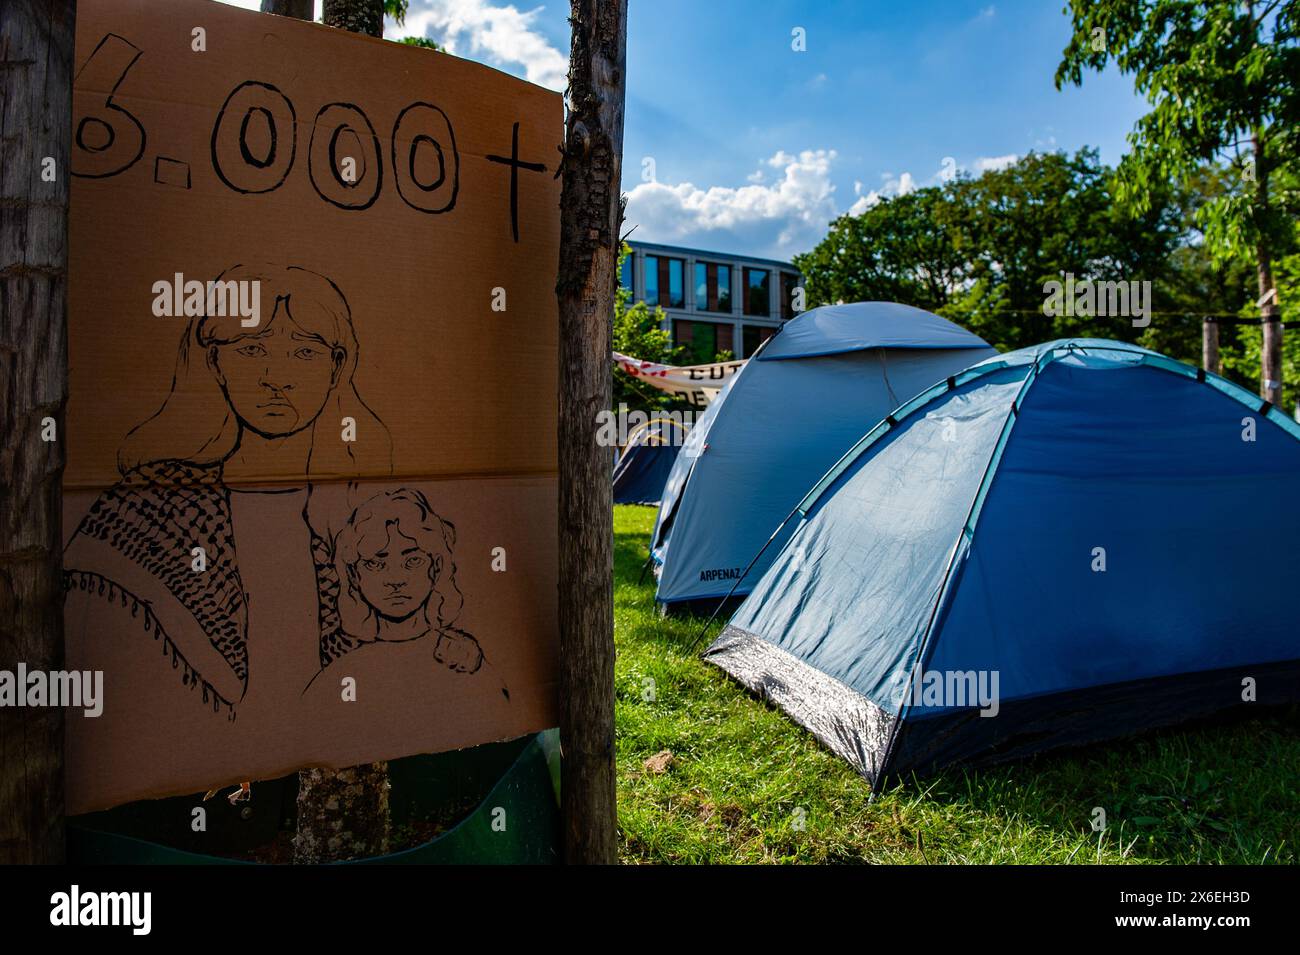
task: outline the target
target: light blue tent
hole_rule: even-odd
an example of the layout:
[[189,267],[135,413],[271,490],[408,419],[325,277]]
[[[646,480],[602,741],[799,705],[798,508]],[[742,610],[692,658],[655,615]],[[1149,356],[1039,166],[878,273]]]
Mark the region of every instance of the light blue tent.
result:
[[[729,383],[696,423],[675,462],[663,494],[651,544],[658,580],[657,600],[667,608],[687,606],[711,612],[732,589],[751,560],[808,489],[860,437],[864,429],[925,388],[996,352],[979,337],[929,312],[901,304],[873,302],[815,308],[789,321]],[[766,565],[752,570],[735,592],[744,595]]]
[[992,761],[1168,724],[1236,706],[1300,701],[1300,642],[1289,548],[1300,536],[1300,425],[1238,386],[1142,348],[1103,340],[1067,340],[999,356],[941,383],[876,426],[808,492],[795,513],[786,543],[706,657],[775,702],[873,781],[952,763]]

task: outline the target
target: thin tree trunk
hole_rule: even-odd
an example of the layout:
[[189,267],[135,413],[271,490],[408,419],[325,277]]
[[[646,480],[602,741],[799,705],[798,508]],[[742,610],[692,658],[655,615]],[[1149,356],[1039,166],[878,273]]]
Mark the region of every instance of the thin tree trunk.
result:
[[[390,786],[387,762],[378,762],[340,770],[312,769],[298,773],[297,830],[294,842],[294,862],[304,864],[339,861],[384,854],[388,851],[390,834],[389,792]],[[325,24],[375,36],[382,36],[383,0],[325,0],[323,11]]]
[[617,861],[616,771],[615,766],[611,454],[597,442],[597,414],[610,407],[612,390],[610,357],[622,207],[620,190],[624,120],[627,0],[571,0],[572,41],[561,209],[561,239],[557,294],[560,318],[559,491],[559,592],[561,731],[563,754],[562,805],[565,857],[568,863],[613,863]]
[[[1275,293],[1260,308],[1262,327],[1261,371],[1262,377],[1260,395],[1268,401],[1277,406],[1281,405],[1283,389],[1283,359],[1282,346],[1283,330]],[[1274,290],[1274,284],[1270,258],[1267,248],[1261,243],[1257,251],[1257,265],[1258,287],[1261,299]]]
[[323,0],[323,22],[327,25],[376,37],[383,37],[383,0]]
[[314,20],[314,0],[261,0],[261,12],[310,21]]
[[340,770],[314,769],[300,771],[298,775],[299,789],[297,800],[297,832],[294,842],[294,863],[309,864],[348,860],[384,854],[388,851],[390,830],[388,763],[378,762]]
[[1203,324],[1203,368],[1208,372],[1215,374],[1220,374],[1220,345],[1219,326],[1217,322],[1211,319],[1204,319]]
[[[76,0],[4,0],[0,5],[0,488],[0,663],[0,669],[14,671],[21,662],[30,670],[54,671],[63,668],[61,556],[61,477],[65,461],[67,278],[69,169]],[[59,863],[64,857],[63,711],[57,707],[0,707],[0,863]]]
[[[1266,239],[1261,236],[1256,249],[1258,292],[1261,300],[1260,311],[1262,326],[1261,371],[1260,395],[1275,406],[1280,406],[1282,398],[1283,366],[1282,340],[1283,334],[1277,299],[1274,289],[1271,258]],[[1256,207],[1261,221],[1267,215],[1269,201],[1269,173],[1259,133],[1251,135],[1257,182]]]

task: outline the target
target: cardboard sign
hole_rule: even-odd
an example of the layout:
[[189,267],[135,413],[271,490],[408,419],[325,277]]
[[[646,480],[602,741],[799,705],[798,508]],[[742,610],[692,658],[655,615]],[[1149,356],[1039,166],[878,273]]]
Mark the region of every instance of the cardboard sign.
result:
[[71,712],[66,726],[69,812],[282,775],[308,765],[342,766],[505,739],[556,724],[557,266],[561,100],[558,95],[464,59],[200,0],[84,0],[78,5],[71,234],[69,455],[65,483],[67,669],[104,672],[102,716]]

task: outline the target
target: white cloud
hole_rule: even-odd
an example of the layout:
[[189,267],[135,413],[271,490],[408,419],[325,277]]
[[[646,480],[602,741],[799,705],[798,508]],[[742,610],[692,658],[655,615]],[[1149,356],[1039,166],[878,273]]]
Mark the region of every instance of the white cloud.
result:
[[897,178],[888,177],[883,190],[887,193],[897,195],[906,195],[917,188],[914,178],[910,172],[904,172]]
[[766,185],[749,176],[751,184],[739,187],[717,186],[702,188],[688,182],[672,185],[656,182],[639,184],[628,193],[627,224],[637,226],[636,238],[652,241],[714,246],[728,250],[783,257],[811,248],[823,236],[829,222],[838,214],[830,171],[838,154],[833,150],[805,150],[794,156],[781,150],[765,162],[775,177]]
[[884,199],[908,194],[918,188],[916,181],[911,172],[904,172],[897,176],[890,172],[881,174],[882,186],[878,189],[867,190],[861,181],[854,181],[855,200],[848,210],[849,215],[859,215],[877,204]]
[[979,173],[1004,169],[1018,161],[1019,156],[1015,154],[1008,154],[1002,156],[977,158],[974,163],[974,170]]
[[[881,177],[883,185],[880,189],[864,193],[861,183],[855,182],[855,194],[858,198],[848,212],[857,215],[879,202],[882,198],[905,195],[920,187],[911,172],[904,172],[896,176],[892,173],[884,173]],[[938,171],[923,183],[927,186],[943,185],[948,182],[959,172],[967,173],[973,171],[976,176],[988,171],[1004,169],[1018,161],[1019,156],[1014,153],[1001,156],[977,158],[970,166],[958,165],[950,157],[946,157]]]
[[882,198],[880,193],[873,190],[867,194],[858,197],[848,211],[848,215],[855,216],[860,215],[880,202]]
[[[626,227],[636,227],[636,239],[784,258],[812,247],[825,236],[828,224],[841,213],[831,178],[838,155],[835,150],[819,149],[796,154],[779,151],[746,177],[748,185],[700,187],[686,181],[676,185],[659,182],[639,183],[628,193]],[[1014,153],[1002,156],[976,158],[968,167],[947,158],[936,174],[920,180],[910,172],[882,172],[878,188],[869,188],[860,180],[853,181],[853,200],[846,213],[858,216],[883,200],[908,194],[923,186],[940,185],[958,169],[979,174],[1011,165],[1019,159]]]
[[[403,26],[399,27],[390,17],[385,19],[385,36],[390,39],[415,36],[433,39],[452,53],[461,53],[515,73],[521,72],[531,82],[562,92],[567,84],[568,56],[553,46],[534,26],[544,6],[524,11],[511,4],[482,0],[411,0]],[[261,0],[221,0],[228,4],[254,10],[259,9]],[[318,20],[322,17],[322,0],[315,0],[315,15]]]
[[563,91],[567,83],[568,57],[553,46],[535,27],[535,21],[544,7],[523,11],[511,4],[499,4],[486,0],[412,0],[403,26],[399,28],[389,20],[385,34],[390,40],[411,35],[433,39],[452,53],[463,53],[473,58],[481,58],[496,66],[522,66],[525,79],[557,91]]
[[853,186],[856,199],[849,209],[848,214],[854,216],[860,215],[867,210],[880,202],[883,197],[879,191],[875,190],[864,191],[864,185],[860,180],[855,180]]

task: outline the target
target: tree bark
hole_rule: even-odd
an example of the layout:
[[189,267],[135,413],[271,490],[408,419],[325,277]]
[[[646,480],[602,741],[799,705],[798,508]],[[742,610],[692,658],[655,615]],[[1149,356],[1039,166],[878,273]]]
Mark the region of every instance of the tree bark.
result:
[[[1283,355],[1282,348],[1283,330],[1276,295],[1274,294],[1260,308],[1262,327],[1261,370],[1261,396],[1275,406],[1281,406],[1283,387]],[[1257,251],[1257,265],[1258,287],[1261,299],[1275,289],[1270,258],[1267,248],[1261,243]]]
[[[63,667],[61,498],[67,389],[67,253],[75,0],[4,0],[0,5],[0,483],[0,669],[59,670]],[[57,707],[0,707],[0,863],[58,863],[64,860],[63,711]]]
[[622,209],[621,182],[625,89],[627,0],[571,0],[572,39],[562,196],[560,258],[557,288],[560,322],[559,489],[559,591],[561,734],[563,753],[562,804],[565,858],[568,863],[614,863],[617,859],[616,773],[615,764],[611,453],[597,441],[597,413],[610,407],[612,390],[610,354]]
[[314,0],[261,0],[261,12],[310,21],[314,21]]
[[1260,237],[1257,241],[1256,254],[1258,289],[1261,302],[1260,313],[1262,328],[1260,396],[1276,406],[1280,406],[1282,399],[1283,365],[1282,341],[1283,333],[1277,299],[1274,289],[1271,258],[1264,229],[1269,206],[1269,172],[1260,136],[1257,130],[1252,136],[1252,144],[1256,175],[1256,207],[1259,217]]
[[[389,808],[390,783],[387,762],[377,762],[340,770],[320,769],[303,770],[298,774],[297,819],[293,861],[298,864],[333,862],[384,854],[388,851],[391,823]],[[383,0],[325,0],[323,11],[325,24],[382,37]]]
[[1203,370],[1218,375],[1220,371],[1220,345],[1219,326],[1217,322],[1211,319],[1204,319],[1203,324]]
[[327,25],[376,37],[383,37],[383,0],[323,0],[323,22]]
[[384,854],[388,851],[390,828],[388,763],[378,762],[340,770],[314,769],[301,771],[298,775],[299,789],[297,801],[297,834],[294,841],[294,863],[311,864],[341,861]]

